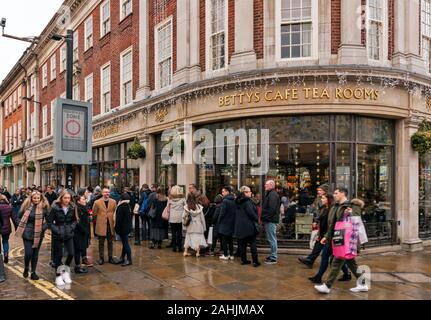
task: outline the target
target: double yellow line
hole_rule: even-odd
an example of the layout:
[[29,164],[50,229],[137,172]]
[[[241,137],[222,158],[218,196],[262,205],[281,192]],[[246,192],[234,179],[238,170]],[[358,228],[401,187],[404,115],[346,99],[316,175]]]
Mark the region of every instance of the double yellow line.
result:
[[[60,300],[75,300],[75,299],[61,290],[57,288],[54,284],[44,279],[40,278],[40,280],[35,281],[28,278],[24,278],[23,275],[24,269],[19,266],[11,266],[9,263],[4,266],[20,278],[27,281],[36,288],[40,290],[46,294],[53,299]],[[24,247],[17,247],[12,249],[9,254],[10,262],[14,260],[18,257],[22,257],[24,253]],[[50,240],[50,238],[46,237]]]

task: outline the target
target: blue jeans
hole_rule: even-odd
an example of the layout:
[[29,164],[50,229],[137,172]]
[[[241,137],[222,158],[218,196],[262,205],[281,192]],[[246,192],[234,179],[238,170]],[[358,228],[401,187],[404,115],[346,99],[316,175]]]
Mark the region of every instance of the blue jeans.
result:
[[[9,238],[10,234],[4,234],[6,235],[2,235],[2,240],[3,250],[4,256],[8,256],[9,248]],[[1,254],[1,249],[0,252]]]
[[127,260],[131,260],[131,248],[129,244],[129,236],[127,235],[122,235],[120,236],[123,248],[122,249],[121,259],[124,259],[127,254]]
[[271,253],[270,258],[277,260],[277,246],[276,229],[276,225],[275,223],[265,222],[264,225],[266,235],[267,239],[270,244],[271,248]]
[[[319,270],[316,276],[321,278],[326,271],[328,267],[330,258],[331,258],[332,254],[332,247],[327,244],[326,243],[323,247],[321,256],[321,260]],[[347,264],[343,264],[342,269],[343,274],[347,275],[348,273],[348,269],[346,265]]]

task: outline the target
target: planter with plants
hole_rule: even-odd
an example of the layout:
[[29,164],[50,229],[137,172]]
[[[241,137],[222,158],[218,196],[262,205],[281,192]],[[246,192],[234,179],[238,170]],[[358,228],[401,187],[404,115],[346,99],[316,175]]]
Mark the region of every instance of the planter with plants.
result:
[[134,141],[127,151],[127,157],[131,159],[137,160],[138,159],[145,159],[146,155],[146,151],[144,146],[141,145],[137,137],[136,139],[135,137]]
[[413,150],[417,151],[420,155],[422,155],[431,151],[431,122],[427,121],[428,120],[423,120],[419,127],[418,131],[411,137],[411,145],[413,149]]
[[35,172],[36,170],[36,169],[35,165],[33,161],[29,161],[27,164],[27,171],[30,172]]

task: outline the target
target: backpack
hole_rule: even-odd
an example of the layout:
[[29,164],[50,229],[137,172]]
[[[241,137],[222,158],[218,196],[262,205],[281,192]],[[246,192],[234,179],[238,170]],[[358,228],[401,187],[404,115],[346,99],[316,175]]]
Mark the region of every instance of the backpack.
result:
[[149,199],[147,192],[144,192],[143,199],[144,199],[139,209],[139,213],[142,219],[145,215],[147,210],[148,204],[148,197]]

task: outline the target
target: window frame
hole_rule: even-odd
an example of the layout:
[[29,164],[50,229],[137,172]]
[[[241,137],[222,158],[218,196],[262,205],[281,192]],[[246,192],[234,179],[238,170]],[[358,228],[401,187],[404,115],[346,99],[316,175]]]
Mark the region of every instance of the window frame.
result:
[[19,120],[17,123],[17,132],[18,146],[19,148],[22,147],[22,120]]
[[[93,16],[91,15],[85,20],[84,25],[84,52],[93,47],[94,31]],[[89,25],[91,25],[91,33],[89,33],[88,26]],[[89,37],[91,37],[91,44],[89,44]]]
[[[111,62],[109,61],[100,67],[100,99],[101,97],[100,104],[100,113],[103,114],[110,112],[113,108],[112,107],[112,73]],[[108,91],[104,92],[104,88],[103,73],[104,69],[108,68],[109,66],[109,85],[110,103],[109,110],[106,110],[106,105],[104,105],[104,95],[109,92]]]
[[56,70],[57,72],[56,65],[56,53],[55,53],[51,56],[50,61],[50,81],[52,81],[56,79]]
[[48,77],[47,66],[47,62],[45,62],[42,67],[42,88],[43,88],[47,87],[48,83]]
[[225,2],[224,15],[225,13],[224,22],[224,35],[225,39],[224,43],[225,49],[225,62],[224,67],[214,70],[212,68],[212,60],[211,39],[214,34],[212,34],[211,25],[211,20],[212,0],[206,0],[206,21],[209,21],[206,24],[206,66],[207,74],[213,74],[224,73],[228,69],[229,61],[229,25],[228,21],[229,17],[229,5],[228,0],[224,0]]
[[47,137],[48,135],[48,109],[47,105],[46,105],[42,107],[42,139]]
[[[426,69],[426,73],[429,74],[431,73],[431,0],[421,0],[421,16],[420,14],[421,19],[420,23],[421,29],[421,52],[422,60],[424,61]],[[425,15],[429,15],[429,23],[426,24]],[[429,34],[426,33],[426,29],[425,24],[428,28]],[[428,8],[428,12],[424,11],[427,6]],[[425,5],[428,3],[428,6]]]
[[[388,8],[388,4],[387,0],[374,0],[377,1],[381,1],[382,5],[381,7],[382,11],[382,15],[381,20],[371,19],[370,15],[370,1],[367,1],[365,12],[366,12],[366,51],[368,61],[372,64],[383,64],[387,63],[388,59]],[[379,49],[379,58],[377,60],[370,56],[370,36],[371,24],[380,24],[382,30],[380,34]]]
[[66,43],[63,43],[60,48],[60,73],[66,71],[67,63],[67,54]]
[[[120,12],[120,22],[126,18],[133,13],[133,0],[119,0],[120,6],[119,10]],[[123,12],[124,5],[126,1],[130,1],[130,12],[126,14],[127,13]]]
[[[283,22],[281,16],[282,0],[276,0],[275,3],[275,58],[277,62],[286,62],[318,60],[319,44],[319,5],[318,0],[311,0],[311,42],[310,57],[281,58],[281,26],[283,23],[288,24],[289,22]],[[304,19],[289,23],[293,24],[298,23],[305,23]]]
[[[155,72],[155,86],[156,90],[168,90],[172,88],[173,76],[173,27],[174,29],[173,22],[173,18],[174,17],[170,16],[158,24],[154,28],[154,48],[155,66],[154,64]],[[162,87],[160,86],[159,66],[161,62],[168,60],[168,57],[159,62],[159,51],[158,47],[159,41],[159,31],[169,24],[170,24],[171,30],[170,43],[171,41],[170,64],[170,74],[169,85]]]
[[[130,47],[123,51],[120,55],[120,106],[122,106],[129,105],[133,103],[133,46],[130,46]],[[130,54],[131,64],[131,68],[130,79],[128,82],[130,81],[131,91],[131,98],[130,102],[126,103],[125,98],[126,98],[125,94],[124,85],[126,84],[124,81],[124,60],[123,62],[124,57],[129,54]]]
[[[92,72],[91,74],[87,75],[84,80],[84,98],[86,102],[88,102],[93,103],[94,99],[94,77]],[[91,101],[89,101],[89,100],[88,83],[89,79],[91,79]]]
[[54,110],[56,103],[56,98],[52,100],[51,99],[50,105],[51,103],[50,112],[50,121],[51,125],[50,132],[49,136],[53,136],[54,120]]
[[79,60],[79,30],[75,30],[73,33],[73,62],[75,62]]
[[[111,32],[111,11],[110,0],[106,0],[100,4],[100,38],[102,38],[106,35]],[[109,10],[109,14],[106,20],[103,20],[103,11],[106,6],[108,6]],[[106,29],[108,30],[106,32],[104,32],[104,26],[106,21],[108,21],[109,25]]]

